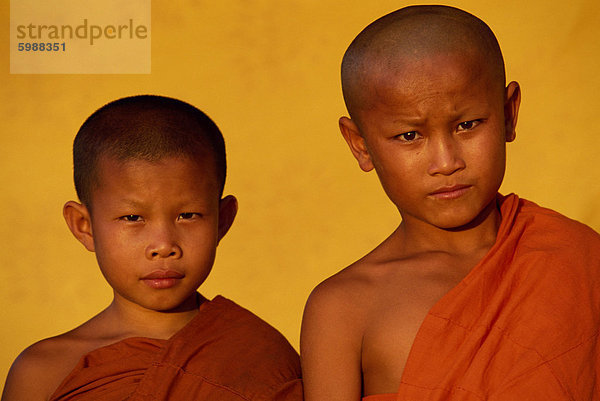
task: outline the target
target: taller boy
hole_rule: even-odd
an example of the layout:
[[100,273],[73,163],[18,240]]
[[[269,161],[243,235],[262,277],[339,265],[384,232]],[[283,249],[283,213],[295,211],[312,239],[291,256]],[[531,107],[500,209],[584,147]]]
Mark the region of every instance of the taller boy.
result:
[[301,346],[306,401],[395,400],[596,400],[599,396],[598,357],[600,317],[600,236],[588,227],[512,195],[504,197],[497,194],[505,171],[505,143],[514,140],[521,90],[515,81],[506,85],[503,57],[493,32],[479,18],[455,8],[440,6],[411,6],[386,15],[365,28],[350,45],[341,64],[344,98],[351,118],[341,117],[340,130],[363,171],[376,170],[385,191],[402,215],[402,223],[384,242],[366,256],[319,285],[312,293],[305,310]]

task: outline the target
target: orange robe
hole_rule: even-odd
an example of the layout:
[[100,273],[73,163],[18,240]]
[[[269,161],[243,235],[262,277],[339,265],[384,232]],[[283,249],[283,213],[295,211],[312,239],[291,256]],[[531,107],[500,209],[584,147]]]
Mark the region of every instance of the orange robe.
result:
[[402,377],[398,393],[365,397],[364,401],[517,401],[600,400],[600,236],[588,227],[548,209],[542,208],[513,194],[499,199],[502,220],[496,242],[487,254],[457,286],[450,291],[429,311],[416,336]]
[[243,401],[256,400],[299,401],[303,400],[299,356],[282,335],[261,319],[227,299],[217,295],[214,300],[204,302],[193,320],[168,340],[161,340],[145,338],[130,338],[95,350],[83,356],[78,364],[49,399],[54,400],[96,400],[109,401],[118,400],[141,401],[170,400]]

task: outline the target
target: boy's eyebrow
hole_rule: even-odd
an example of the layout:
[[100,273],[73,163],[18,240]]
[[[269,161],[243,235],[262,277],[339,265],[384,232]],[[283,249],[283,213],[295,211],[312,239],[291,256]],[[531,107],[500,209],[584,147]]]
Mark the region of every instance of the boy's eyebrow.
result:
[[[448,114],[450,116],[450,120],[457,122],[462,120],[465,118],[483,118],[488,114],[483,112],[485,111],[476,108],[464,106],[457,108]],[[413,126],[419,127],[427,125],[429,118],[428,116],[421,117],[415,116],[397,116],[399,117],[391,121],[394,124],[407,124]]]
[[[152,206],[153,202],[147,202],[141,201],[131,198],[121,198],[118,203],[135,208],[144,208],[150,206]],[[179,201],[177,204],[178,207],[191,206],[196,206],[196,207],[207,204],[206,202],[202,197],[194,198],[190,197]]]
[[394,124],[407,123],[414,126],[422,126],[426,125],[428,118],[426,117],[412,117],[408,116],[404,117],[403,116],[399,116],[399,117],[395,119],[392,121]]
[[122,198],[118,200],[121,204],[125,204],[129,206],[136,207],[142,207],[146,205],[144,202],[138,201],[134,199],[130,198]]

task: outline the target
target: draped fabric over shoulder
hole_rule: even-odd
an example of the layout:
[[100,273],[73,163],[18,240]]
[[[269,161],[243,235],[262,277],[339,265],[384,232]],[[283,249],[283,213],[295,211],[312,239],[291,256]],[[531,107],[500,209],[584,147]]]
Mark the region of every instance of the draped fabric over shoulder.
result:
[[51,401],[82,400],[128,400],[132,401],[165,400],[194,400],[227,401],[254,400],[301,401],[303,397],[299,359],[297,353],[279,332],[256,316],[227,299],[218,295],[214,300],[202,304],[196,317],[169,340],[160,340],[144,338],[131,338],[93,351],[82,357],[79,363],[51,397]]
[[402,378],[398,394],[366,397],[366,401],[442,401],[587,400],[600,400],[600,343],[598,339],[600,324],[600,236],[589,227],[513,195],[498,198],[502,220],[495,245],[472,271],[431,309],[421,326],[412,347]]

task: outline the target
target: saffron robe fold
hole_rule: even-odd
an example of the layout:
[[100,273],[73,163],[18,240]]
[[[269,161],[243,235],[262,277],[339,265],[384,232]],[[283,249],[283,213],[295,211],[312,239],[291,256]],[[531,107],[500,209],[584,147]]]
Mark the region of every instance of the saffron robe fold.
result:
[[585,225],[513,195],[498,198],[502,219],[496,242],[487,254],[460,283],[435,304],[424,320],[413,343],[397,395],[385,394],[365,397],[365,401],[516,401],[600,400],[600,235]]
[[186,400],[233,401],[248,400],[299,401],[303,399],[299,358],[297,353],[280,333],[255,315],[223,297],[219,296],[203,303],[194,319],[168,340],[161,340],[145,338],[130,338],[95,350],[83,356],[77,365],[49,399],[53,400],[101,400],[105,401],[122,400],[136,401],[163,400]]

